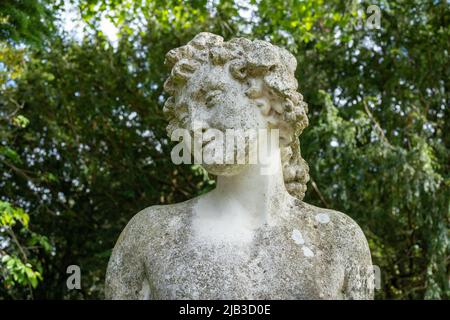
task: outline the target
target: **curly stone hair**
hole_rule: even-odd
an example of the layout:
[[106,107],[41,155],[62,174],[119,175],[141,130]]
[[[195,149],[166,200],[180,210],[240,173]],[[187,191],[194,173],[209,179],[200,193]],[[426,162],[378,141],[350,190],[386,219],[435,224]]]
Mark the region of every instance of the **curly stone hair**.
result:
[[[281,104],[272,106],[271,114],[275,115],[280,126],[288,127],[292,136],[291,143],[281,148],[283,167],[283,174],[286,187],[289,193],[302,200],[306,190],[306,185],[309,180],[309,169],[307,163],[301,156],[298,136],[308,124],[307,111],[307,106],[301,94],[297,92],[298,84],[294,74],[297,64],[295,57],[285,49],[273,45],[265,41],[257,40],[253,41],[243,38],[237,38],[224,42],[221,36],[205,32],[201,32],[185,45],[167,52],[165,63],[171,68],[171,73],[164,85],[164,89],[170,96],[165,103],[164,110],[169,120],[168,130],[169,136],[173,129],[181,127],[181,123],[177,117],[178,109],[174,99],[191,77],[201,65],[208,64],[224,66],[226,63],[232,76],[238,81],[246,81],[252,78],[261,77],[267,89],[280,99]],[[251,87],[246,93],[251,98],[253,93]]]

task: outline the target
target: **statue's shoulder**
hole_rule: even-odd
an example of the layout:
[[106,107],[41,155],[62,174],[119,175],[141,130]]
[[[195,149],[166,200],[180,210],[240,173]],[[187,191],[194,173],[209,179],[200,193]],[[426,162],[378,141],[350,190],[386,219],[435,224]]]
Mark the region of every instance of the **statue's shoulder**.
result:
[[136,290],[141,287],[144,281],[146,272],[143,268],[145,260],[148,254],[149,250],[156,250],[167,247],[177,239],[177,230],[183,230],[185,225],[183,218],[189,211],[192,201],[187,201],[182,203],[167,205],[158,205],[145,208],[133,216],[122,231],[113,249],[108,265],[106,277],[106,296],[112,298],[119,298],[134,299],[141,298],[141,293],[146,291],[143,289]]
[[172,218],[181,216],[185,213],[189,213],[192,206],[192,199],[187,201],[173,204],[161,205],[156,205],[150,206],[142,210],[133,216],[129,223],[130,224],[134,225],[134,224],[151,227],[154,226],[159,228],[170,221]]
[[307,218],[320,235],[321,239],[326,243],[332,244],[341,250],[346,251],[350,254],[360,254],[370,258],[370,252],[366,238],[361,228],[351,217],[344,213],[334,210],[317,207],[303,202],[303,210],[306,214]]
[[181,229],[186,224],[192,213],[192,208],[197,199],[195,198],[183,202],[165,205],[155,205],[147,207],[136,214],[132,217],[123,230],[117,242],[127,241],[131,241],[142,244],[145,242],[152,241],[152,238],[159,239],[167,233],[174,229]]

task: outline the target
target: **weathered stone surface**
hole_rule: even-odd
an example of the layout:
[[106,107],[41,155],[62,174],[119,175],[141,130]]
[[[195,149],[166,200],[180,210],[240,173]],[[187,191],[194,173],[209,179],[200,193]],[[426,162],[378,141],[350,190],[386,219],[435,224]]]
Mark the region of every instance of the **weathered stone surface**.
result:
[[[170,135],[177,127],[193,130],[204,129],[280,129],[280,147],[271,148],[264,164],[223,164],[213,161],[203,167],[218,176],[216,189],[204,195],[179,204],[149,207],[133,217],[119,237],[109,263],[106,278],[106,297],[110,299],[371,299],[373,295],[373,277],[370,252],[364,235],[356,223],[343,213],[315,207],[302,202],[308,179],[308,167],[301,157],[297,137],[307,124],[307,107],[297,89],[294,73],[296,66],[295,58],[287,51],[263,41],[252,41],[240,38],[225,43],[221,37],[207,33],[201,33],[185,46],[169,52],[166,60],[173,69],[165,87],[171,96],[165,106],[170,122],[168,129]],[[269,174],[261,174],[261,169],[268,163],[275,169]],[[220,143],[212,140],[208,146]],[[249,141],[259,145],[261,141]]]

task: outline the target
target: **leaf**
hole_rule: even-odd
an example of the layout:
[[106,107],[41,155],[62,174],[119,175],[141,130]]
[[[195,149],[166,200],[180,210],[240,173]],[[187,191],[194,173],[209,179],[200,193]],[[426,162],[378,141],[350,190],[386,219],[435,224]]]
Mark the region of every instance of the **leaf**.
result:
[[26,128],[29,124],[30,123],[29,119],[22,115],[17,115],[19,116],[15,116],[12,121],[14,125],[21,128]]
[[17,152],[10,148],[6,146],[1,146],[0,149],[0,155],[3,155],[8,158],[14,163],[17,164],[21,164],[22,160],[21,162],[20,156],[17,153]]
[[3,262],[1,263],[5,263],[8,262],[11,258],[9,255],[5,255],[3,256],[1,261]]

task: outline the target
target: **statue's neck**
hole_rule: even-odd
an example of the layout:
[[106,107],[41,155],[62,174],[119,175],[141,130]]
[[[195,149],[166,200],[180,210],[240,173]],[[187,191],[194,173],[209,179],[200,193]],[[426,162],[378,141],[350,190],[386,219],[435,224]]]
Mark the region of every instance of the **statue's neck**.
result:
[[217,186],[215,190],[215,195],[223,200],[218,202],[226,206],[233,203],[239,206],[242,210],[239,214],[247,215],[255,220],[255,225],[266,223],[278,213],[277,209],[280,203],[285,199],[287,192],[284,183],[279,149],[273,151],[267,159],[265,164],[259,164],[249,165],[244,171],[237,175],[231,176],[219,176],[217,179]]
[[276,223],[281,214],[285,211],[284,207],[291,198],[285,188],[281,166],[280,149],[273,150],[264,164],[249,165],[243,172],[233,176],[218,176],[216,189],[202,197],[195,207],[194,227],[199,235],[212,239],[241,242],[252,239],[253,231],[262,225]]

